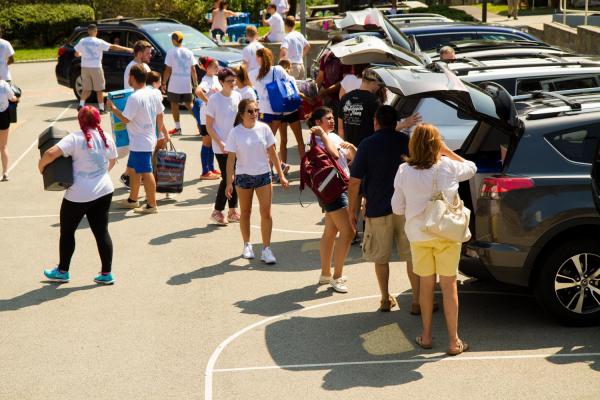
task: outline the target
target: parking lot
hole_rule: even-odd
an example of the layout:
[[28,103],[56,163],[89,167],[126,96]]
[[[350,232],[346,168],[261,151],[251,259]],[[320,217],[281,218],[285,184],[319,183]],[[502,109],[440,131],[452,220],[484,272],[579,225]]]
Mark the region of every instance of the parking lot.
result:
[[[183,115],[184,136],[175,139],[176,148],[188,154],[185,191],[173,202],[159,201],[160,214],[139,217],[114,207],[109,227],[115,245],[114,286],[99,287],[92,280],[100,266],[92,234],[84,223],[79,230],[70,283],[58,285],[45,282],[41,269],[53,266],[58,257],[58,214],[62,193],[44,192],[37,168],[37,137],[50,123],[71,130],[77,129],[74,95],[70,90],[56,85],[53,63],[11,65],[14,80],[23,90],[18,121],[10,130],[11,181],[0,185],[0,219],[2,283],[0,289],[0,399],[298,399],[363,399],[434,398],[461,399],[550,398],[597,399],[600,392],[600,327],[570,328],[559,325],[542,312],[529,292],[460,277],[460,331],[472,350],[456,358],[445,357],[446,337],[442,313],[434,316],[434,350],[421,350],[413,341],[420,332],[420,318],[409,315],[410,291],[403,264],[393,263],[390,289],[398,295],[400,307],[389,314],[376,312],[380,301],[373,266],[362,261],[359,247],[353,246],[346,264],[350,293],[343,295],[316,284],[319,274],[319,238],[323,228],[321,211],[308,192],[301,195],[306,207],[299,205],[297,154],[290,148],[292,167],[290,189],[275,187],[273,249],[279,263],[272,266],[240,259],[242,245],[238,226],[219,227],[207,224],[218,182],[200,182],[200,144],[191,115]],[[111,173],[116,189],[114,202],[128,194],[117,182],[125,163],[120,162]],[[259,238],[258,219],[253,215],[253,243]],[[108,116],[103,127],[109,132]]]

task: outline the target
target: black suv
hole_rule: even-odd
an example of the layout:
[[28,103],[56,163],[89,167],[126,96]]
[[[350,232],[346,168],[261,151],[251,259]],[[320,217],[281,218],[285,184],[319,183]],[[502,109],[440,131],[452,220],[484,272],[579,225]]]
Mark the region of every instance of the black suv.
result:
[[471,224],[473,239],[464,246],[460,269],[465,275],[481,278],[492,278],[500,282],[529,287],[534,291],[542,307],[563,323],[576,325],[595,324],[600,322],[600,192],[600,154],[598,148],[600,136],[600,92],[588,89],[559,93],[538,92],[516,103],[503,87],[495,83],[482,83],[479,87],[463,82],[441,64],[430,69],[415,67],[380,68],[376,70],[391,91],[398,95],[395,104],[402,115],[409,115],[423,98],[434,98],[455,109],[458,117],[473,119],[476,123],[461,148],[462,155],[478,164],[478,175],[461,187],[460,193],[467,206],[473,210]]
[[[121,18],[117,19],[98,21],[98,37],[112,44],[117,44],[132,48],[137,40],[145,40],[153,45],[153,54],[150,64],[150,69],[163,73],[166,52],[172,47],[170,35],[175,31],[181,31],[184,36],[184,46],[192,50],[195,56],[209,56],[219,61],[220,65],[226,67],[235,67],[241,64],[242,58],[239,50],[219,46],[203,34],[195,29],[172,19],[140,19]],[[81,26],[76,28],[66,44],[59,48],[58,55],[58,63],[55,70],[58,83],[73,89],[78,99],[82,90],[80,74],[80,58],[75,57],[74,46],[83,38],[87,36],[87,27]],[[106,82],[106,91],[119,90],[123,88],[123,80],[125,68],[133,58],[132,54],[108,51],[103,54],[103,66]]]

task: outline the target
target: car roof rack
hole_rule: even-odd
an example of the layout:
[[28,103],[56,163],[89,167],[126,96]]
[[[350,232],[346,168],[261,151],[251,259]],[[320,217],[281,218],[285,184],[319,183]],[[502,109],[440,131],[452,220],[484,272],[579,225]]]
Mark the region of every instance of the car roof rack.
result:
[[113,18],[102,19],[97,21],[98,24],[123,23],[133,24],[136,22],[144,22],[151,21],[162,22],[166,22],[181,23],[175,19],[169,18],[165,18],[161,17],[155,18],[147,18],[125,17],[117,17]]
[[[539,91],[535,91],[524,95],[514,96],[515,106],[530,120],[542,119],[557,116],[566,113],[600,112],[600,87],[589,88],[566,90],[553,92]],[[575,95],[571,98],[567,95]],[[525,107],[518,107],[521,105]]]

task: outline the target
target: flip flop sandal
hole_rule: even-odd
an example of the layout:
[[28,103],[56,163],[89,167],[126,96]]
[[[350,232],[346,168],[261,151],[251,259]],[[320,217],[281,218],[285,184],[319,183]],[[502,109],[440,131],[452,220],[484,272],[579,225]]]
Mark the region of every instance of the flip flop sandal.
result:
[[379,311],[384,312],[390,312],[392,308],[396,306],[397,304],[396,300],[395,300],[391,295],[387,301],[383,300],[382,299],[381,304],[379,310]]
[[427,345],[423,343],[422,338],[421,336],[417,336],[415,340],[418,345],[423,349],[431,349],[433,348],[433,344],[432,343]]
[[469,350],[469,344],[461,340],[459,343],[458,347],[454,349],[448,349],[447,354],[447,355],[452,356],[456,356],[464,352]]

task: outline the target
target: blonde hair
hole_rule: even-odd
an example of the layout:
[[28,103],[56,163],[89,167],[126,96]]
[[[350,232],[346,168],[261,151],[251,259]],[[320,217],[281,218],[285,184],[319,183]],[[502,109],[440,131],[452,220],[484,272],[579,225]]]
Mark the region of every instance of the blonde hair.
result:
[[405,161],[411,166],[417,169],[428,169],[438,162],[441,156],[440,152],[443,146],[443,140],[439,131],[434,125],[428,124],[420,124],[415,127],[409,141],[409,156],[405,157]]

